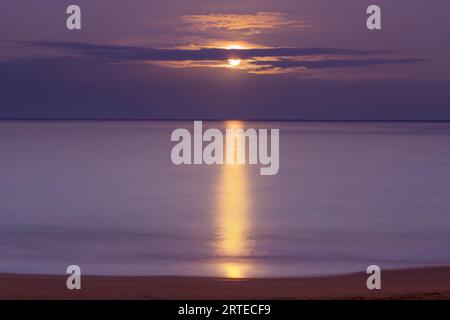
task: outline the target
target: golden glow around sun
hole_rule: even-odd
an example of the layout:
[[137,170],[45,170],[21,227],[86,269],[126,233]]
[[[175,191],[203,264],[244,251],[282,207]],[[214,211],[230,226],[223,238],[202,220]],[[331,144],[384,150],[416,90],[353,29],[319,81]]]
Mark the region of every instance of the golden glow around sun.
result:
[[230,59],[229,58],[228,63],[231,67],[236,67],[240,65],[241,64],[241,60],[239,59]]

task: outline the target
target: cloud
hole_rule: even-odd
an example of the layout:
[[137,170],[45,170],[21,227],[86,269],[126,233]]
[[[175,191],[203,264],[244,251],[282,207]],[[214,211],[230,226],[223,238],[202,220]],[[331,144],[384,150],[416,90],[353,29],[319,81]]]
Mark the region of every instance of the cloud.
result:
[[228,59],[240,59],[243,63],[238,67],[244,71],[262,73],[276,70],[278,72],[306,69],[317,69],[357,67],[361,68],[387,64],[411,64],[423,61],[419,59],[396,58],[384,57],[392,52],[381,50],[360,50],[340,48],[262,48],[240,49],[209,48],[191,49],[164,49],[140,47],[96,44],[68,42],[27,42],[23,44],[51,49],[63,55],[72,55],[92,61],[107,63],[118,63],[151,62],[170,67],[229,67]]
[[70,53],[77,53],[89,57],[97,58],[101,60],[121,61],[125,62],[138,61],[174,61],[193,60],[197,61],[216,60],[226,60],[230,58],[249,59],[269,57],[294,57],[309,56],[332,55],[340,55],[347,56],[385,54],[390,52],[383,50],[360,50],[336,48],[265,48],[239,49],[212,48],[188,49],[161,49],[141,47],[96,44],[69,42],[26,42],[25,44],[60,50]]
[[197,15],[186,15],[181,17],[183,24],[188,25],[192,30],[203,31],[214,29],[235,30],[252,30],[271,29],[285,27],[295,27],[306,26],[306,23],[298,20],[289,19],[288,15],[277,12],[259,12],[255,14],[219,14]]
[[361,67],[365,67],[389,64],[411,64],[424,61],[423,59],[412,59],[405,58],[401,59],[334,59],[327,60],[309,61],[296,61],[285,59],[277,61],[270,61],[269,63],[265,61],[254,61],[250,64],[259,65],[262,69],[266,66],[270,69],[278,68],[283,69],[298,68],[300,67],[310,69],[342,68]]

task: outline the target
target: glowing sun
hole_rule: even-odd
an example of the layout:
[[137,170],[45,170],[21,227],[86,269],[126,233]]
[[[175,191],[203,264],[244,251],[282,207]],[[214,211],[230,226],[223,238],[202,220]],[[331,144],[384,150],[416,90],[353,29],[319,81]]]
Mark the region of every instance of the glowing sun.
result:
[[231,67],[236,67],[240,65],[241,64],[241,60],[239,59],[230,59],[229,58],[228,63]]

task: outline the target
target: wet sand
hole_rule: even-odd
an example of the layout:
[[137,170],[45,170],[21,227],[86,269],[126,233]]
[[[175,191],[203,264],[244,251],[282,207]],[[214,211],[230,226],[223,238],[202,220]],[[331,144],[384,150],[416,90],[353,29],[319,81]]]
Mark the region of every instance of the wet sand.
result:
[[367,274],[363,273],[323,277],[299,278],[230,279],[187,277],[116,277],[84,276],[82,280],[82,290],[69,291],[66,287],[66,276],[16,275],[0,274],[0,299],[236,299],[240,300],[249,299],[450,299],[450,267],[382,271],[382,289],[370,291],[366,288]]

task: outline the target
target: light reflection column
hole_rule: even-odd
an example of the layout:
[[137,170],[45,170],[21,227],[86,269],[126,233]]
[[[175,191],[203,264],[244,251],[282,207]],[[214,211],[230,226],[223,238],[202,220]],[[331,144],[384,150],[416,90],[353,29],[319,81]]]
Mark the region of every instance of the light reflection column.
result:
[[[249,239],[250,226],[251,202],[249,198],[248,185],[248,169],[247,165],[229,164],[220,165],[221,170],[217,189],[217,215],[218,239],[217,247],[218,253],[223,259],[219,264],[219,271],[223,276],[231,278],[242,278],[247,277],[251,267],[249,263],[245,261],[245,257],[250,253],[251,245]],[[225,122],[226,129],[234,129],[243,128],[242,122]],[[235,144],[234,154],[236,155],[237,145]],[[244,152],[246,150],[239,150]]]

